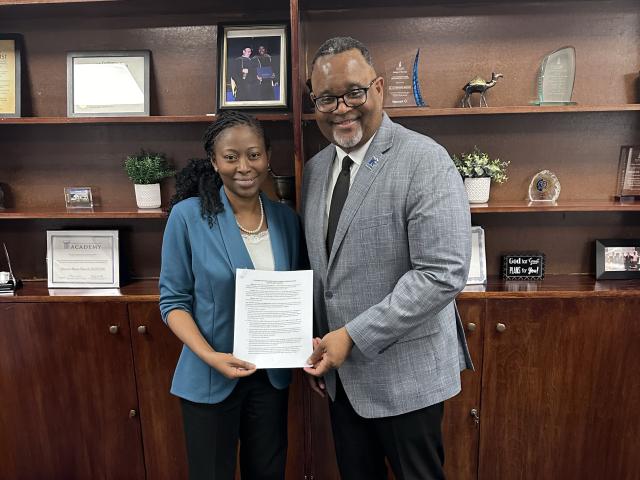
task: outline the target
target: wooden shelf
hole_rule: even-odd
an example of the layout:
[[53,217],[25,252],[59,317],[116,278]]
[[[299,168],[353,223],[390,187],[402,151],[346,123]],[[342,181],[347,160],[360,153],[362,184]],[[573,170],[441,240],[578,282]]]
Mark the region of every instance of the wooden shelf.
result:
[[[554,113],[611,112],[640,111],[640,104],[611,104],[609,105],[568,105],[546,106],[517,106],[460,108],[462,107],[446,108],[416,107],[396,108],[389,108],[385,110],[389,117],[394,118],[427,117],[452,116],[482,115],[529,114]],[[302,115],[303,120],[314,120],[314,113],[306,113]]]
[[621,202],[613,200],[608,201],[604,200],[564,201],[560,201],[555,205],[530,205],[530,202],[523,200],[522,201],[500,202],[490,202],[486,204],[474,204],[470,205],[472,214],[493,213],[543,212],[599,212],[628,211],[640,211],[640,201],[634,202]]
[[610,296],[640,296],[640,280],[616,280],[596,281],[593,275],[547,275],[543,281],[504,281],[498,276],[489,276],[488,280],[486,285],[468,285],[458,297],[463,298],[482,298],[497,297],[502,298],[525,297],[556,297],[560,298],[577,297]]
[[138,218],[142,219],[167,218],[167,212],[161,209],[138,209],[133,207],[125,208],[104,209],[97,207],[93,209],[82,209],[70,210],[59,208],[8,209],[0,210],[0,220],[23,219],[69,219],[73,218],[82,219],[127,219]]
[[[215,115],[186,115],[182,116],[146,116],[102,117],[33,117],[11,118],[0,118],[0,125],[4,124],[21,125],[56,125],[79,124],[110,124],[117,123],[131,124],[164,123],[168,124],[175,123],[209,123],[215,121]],[[263,113],[254,115],[261,121],[290,121],[293,116],[289,113]]]
[[88,4],[102,2],[117,2],[122,0],[0,0],[0,6],[7,5],[37,5],[60,4],[84,3]]
[[144,279],[131,281],[119,289],[56,289],[49,291],[46,280],[29,281],[23,282],[23,286],[13,295],[0,295],[0,303],[5,302],[91,302],[159,302],[158,279]]
[[[592,275],[550,275],[540,282],[507,281],[502,280],[497,276],[490,276],[486,285],[469,285],[459,295],[459,299],[480,298],[547,297],[557,297],[561,298],[574,297],[609,296],[640,296],[640,280],[618,280],[596,281]],[[47,287],[46,280],[27,281],[14,295],[0,295],[0,302],[149,302],[159,301],[158,279],[144,279],[131,281],[118,290],[112,289],[56,289],[52,292]]]

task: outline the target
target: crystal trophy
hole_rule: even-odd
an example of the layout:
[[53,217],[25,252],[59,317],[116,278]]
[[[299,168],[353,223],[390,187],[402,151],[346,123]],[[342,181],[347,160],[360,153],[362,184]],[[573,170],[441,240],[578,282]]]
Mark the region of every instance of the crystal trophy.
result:
[[530,183],[529,190],[529,200],[531,204],[539,203],[542,202],[551,204],[555,204],[559,196],[561,188],[560,183],[555,174],[548,170],[543,170],[534,175]]
[[418,74],[419,58],[419,48],[415,56],[410,55],[406,55],[402,57],[396,57],[393,61],[385,63],[385,73],[386,71],[385,85],[384,108],[399,107],[405,107],[426,106],[421,93]]
[[571,46],[567,46],[559,49],[545,56],[540,66],[537,81],[537,100],[531,103],[537,105],[571,105],[576,103],[571,101],[575,77],[576,55],[575,48]]
[[633,200],[640,199],[640,146],[623,146],[621,150],[618,174],[618,185],[615,197],[621,200]]

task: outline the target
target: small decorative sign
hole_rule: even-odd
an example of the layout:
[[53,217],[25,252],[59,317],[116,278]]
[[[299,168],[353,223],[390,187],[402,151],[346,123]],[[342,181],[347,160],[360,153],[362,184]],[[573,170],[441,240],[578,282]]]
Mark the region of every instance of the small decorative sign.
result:
[[541,280],[544,278],[545,258],[544,253],[520,253],[518,254],[511,254],[503,255],[503,279],[508,280]]
[[118,230],[77,231],[62,230],[60,231],[47,231],[47,256],[48,288],[119,288],[119,257]]

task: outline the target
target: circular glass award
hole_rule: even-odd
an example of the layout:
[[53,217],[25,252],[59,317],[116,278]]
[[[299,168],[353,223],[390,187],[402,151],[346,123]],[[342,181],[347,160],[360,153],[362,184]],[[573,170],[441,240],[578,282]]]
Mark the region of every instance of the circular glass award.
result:
[[532,202],[556,202],[559,196],[561,189],[560,182],[554,173],[548,170],[543,170],[534,175],[529,186],[529,200]]

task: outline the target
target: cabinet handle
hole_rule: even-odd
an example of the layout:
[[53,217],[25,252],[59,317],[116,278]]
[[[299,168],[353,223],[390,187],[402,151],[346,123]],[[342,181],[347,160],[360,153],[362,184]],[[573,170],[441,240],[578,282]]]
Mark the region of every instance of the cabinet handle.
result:
[[109,333],[114,335],[118,333],[119,329],[120,328],[116,325],[111,325],[109,328]]
[[137,330],[139,334],[146,334],[147,332],[147,327],[145,325],[141,325],[137,327]]
[[467,329],[472,332],[476,330],[477,326],[475,323],[471,322],[467,324]]
[[129,413],[129,418],[133,418],[137,416],[137,411],[135,409],[131,409]]
[[475,409],[471,409],[470,414],[473,419],[476,426],[478,426],[480,422],[479,414],[477,409],[473,408]]
[[496,328],[497,331],[501,333],[505,331],[506,329],[506,325],[502,323],[497,323]]

